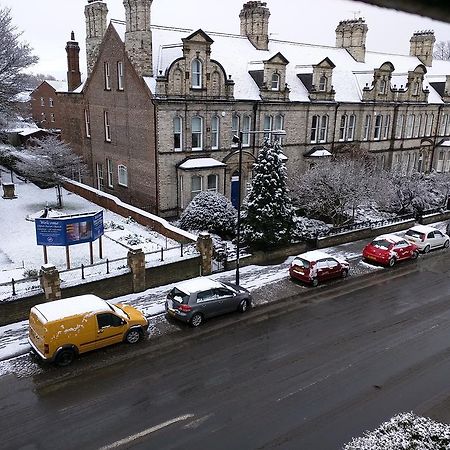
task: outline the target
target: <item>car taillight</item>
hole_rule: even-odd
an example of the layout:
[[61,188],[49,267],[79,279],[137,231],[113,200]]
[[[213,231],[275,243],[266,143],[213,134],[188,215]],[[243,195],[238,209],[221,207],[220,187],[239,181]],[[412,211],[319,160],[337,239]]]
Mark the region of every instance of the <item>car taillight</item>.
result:
[[44,344],[44,354],[48,354],[49,352],[49,346],[48,344]]
[[179,306],[179,310],[183,311],[184,312],[188,312],[192,310],[192,307],[188,305],[182,304]]

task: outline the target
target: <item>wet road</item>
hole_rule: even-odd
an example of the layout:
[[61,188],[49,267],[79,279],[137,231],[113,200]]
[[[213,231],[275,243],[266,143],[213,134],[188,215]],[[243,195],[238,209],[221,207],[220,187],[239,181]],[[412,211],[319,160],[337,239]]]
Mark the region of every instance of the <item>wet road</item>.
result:
[[59,379],[45,386],[32,377],[18,379],[12,375],[0,377],[0,422],[3,426],[0,447],[10,449],[82,449],[117,448],[162,449],[295,449],[316,450],[339,449],[354,436],[358,436],[399,412],[411,410],[450,422],[450,312],[450,252],[442,252],[417,263],[405,264],[400,271],[388,271],[371,286],[340,296],[326,291],[303,307],[257,320],[249,319],[215,333],[203,333],[183,343],[178,337],[170,351],[157,355],[143,354],[139,358],[82,374],[67,380]]

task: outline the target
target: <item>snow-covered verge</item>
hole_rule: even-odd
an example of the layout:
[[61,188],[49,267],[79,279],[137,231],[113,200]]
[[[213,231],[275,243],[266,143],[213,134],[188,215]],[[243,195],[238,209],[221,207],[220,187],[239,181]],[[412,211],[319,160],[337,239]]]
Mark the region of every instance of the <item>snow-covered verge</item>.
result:
[[424,450],[444,450],[450,448],[450,425],[436,422],[428,418],[417,416],[412,412],[407,413],[402,413],[395,416],[375,430],[370,432],[366,432],[363,437],[355,438],[349,443],[345,445],[343,450],[407,450],[411,449]]

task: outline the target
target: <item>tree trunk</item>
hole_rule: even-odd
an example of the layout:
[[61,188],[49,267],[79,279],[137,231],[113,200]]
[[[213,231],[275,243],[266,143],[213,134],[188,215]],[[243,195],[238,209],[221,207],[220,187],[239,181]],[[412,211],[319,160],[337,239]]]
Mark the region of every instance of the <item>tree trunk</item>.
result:
[[57,204],[59,209],[62,209],[63,204],[62,203],[62,196],[61,185],[59,184],[56,185],[57,195]]

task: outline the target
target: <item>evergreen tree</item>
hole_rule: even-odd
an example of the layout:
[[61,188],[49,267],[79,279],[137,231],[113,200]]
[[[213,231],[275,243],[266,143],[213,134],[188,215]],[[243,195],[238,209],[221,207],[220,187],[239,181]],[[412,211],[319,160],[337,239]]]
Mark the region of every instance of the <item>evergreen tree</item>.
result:
[[251,190],[247,198],[242,230],[242,240],[254,249],[262,249],[289,242],[291,238],[291,232],[294,227],[294,215],[287,185],[287,173],[285,165],[281,157],[281,146],[277,141],[273,144],[266,141],[259,154],[253,169],[254,176]]

